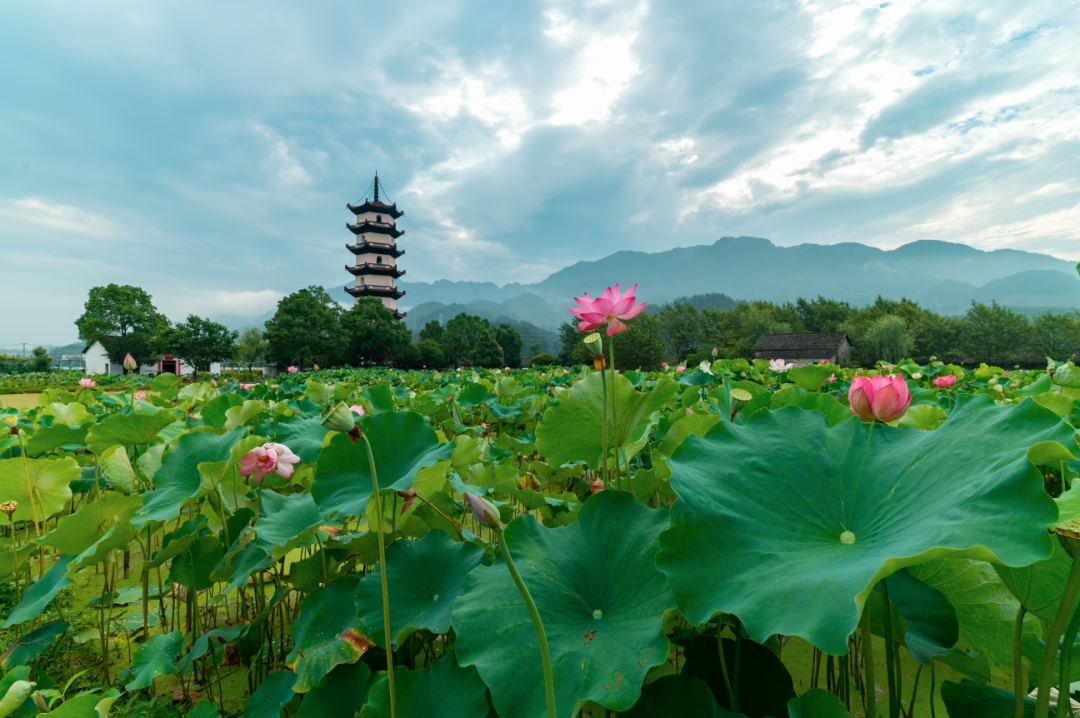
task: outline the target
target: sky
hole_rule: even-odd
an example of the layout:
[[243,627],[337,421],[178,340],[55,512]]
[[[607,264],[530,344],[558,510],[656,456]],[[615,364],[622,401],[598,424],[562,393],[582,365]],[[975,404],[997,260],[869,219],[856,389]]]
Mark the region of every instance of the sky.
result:
[[395,2],[58,2],[30,0],[0,4],[0,284],[7,302],[0,314],[0,345],[72,342],[89,288],[111,282],[142,286],[169,318],[262,315],[287,293],[309,285],[347,284],[349,202],[360,201],[377,170],[387,195],[406,213],[399,221],[405,280],[539,281],[562,267],[622,250],[656,251],[713,242],[721,236],[758,235],[781,245],[856,241],[889,249],[920,238],[960,242],[983,249],[1012,248],[1080,258],[1080,2],[1047,0],[818,1],[580,0],[399,0]]

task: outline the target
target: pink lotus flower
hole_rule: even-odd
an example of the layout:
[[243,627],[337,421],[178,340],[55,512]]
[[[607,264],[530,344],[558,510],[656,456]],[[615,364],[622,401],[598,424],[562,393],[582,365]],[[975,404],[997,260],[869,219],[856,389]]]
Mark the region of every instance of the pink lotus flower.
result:
[[85,388],[93,388],[97,386],[95,381],[89,378],[83,378],[78,381],[79,386]]
[[897,376],[879,376],[875,377],[856,377],[849,390],[850,411],[864,421],[871,422],[875,420],[887,423],[900,418],[907,410],[911,401],[911,396],[904,380]]
[[609,286],[599,298],[590,298],[586,292],[583,298],[574,298],[580,308],[568,310],[581,321],[578,326],[579,331],[586,332],[594,331],[607,323],[607,335],[612,336],[627,331],[627,327],[621,320],[629,320],[638,315],[645,307],[647,303],[635,305],[636,297],[632,295],[638,285],[634,285],[625,292],[620,292],[619,284],[616,284],[614,290]]
[[243,390],[251,390],[253,389],[255,385],[253,384],[241,384],[240,387]]
[[832,374],[827,380],[828,383],[832,383],[836,381],[836,375]]
[[692,408],[688,407],[686,407],[686,414],[689,415],[693,413]]
[[714,358],[717,357],[718,353],[718,348],[714,346],[711,353]]
[[298,368],[294,366],[291,366],[287,367],[287,372],[290,373],[296,373],[298,370]]
[[361,417],[365,415],[365,408],[361,405],[353,405],[349,407],[351,412],[356,414]]
[[136,361],[129,352],[127,353],[123,361],[123,366],[126,370],[131,371],[135,370],[138,366]]
[[663,364],[662,362],[662,367],[666,368],[665,369],[669,366],[668,363],[664,362]]
[[828,364],[828,360],[827,359],[823,359],[819,361],[819,364],[824,365]]
[[938,388],[947,389],[951,388],[956,382],[956,377],[953,375],[947,375],[938,377],[933,380],[933,384]]
[[145,392],[141,391],[138,391],[134,393],[134,398],[138,400],[145,400],[146,398]]
[[789,370],[794,367],[794,363],[785,363],[783,359],[771,359],[769,366],[770,371],[779,372],[783,372]]
[[240,459],[241,475],[246,476],[253,476],[254,481],[261,482],[262,478],[271,473],[275,473],[288,480],[294,472],[294,465],[300,461],[299,457],[292,453],[285,445],[269,442],[259,447],[254,448]]
[[676,371],[679,372],[684,372],[686,368],[685,366],[681,365],[676,367]]

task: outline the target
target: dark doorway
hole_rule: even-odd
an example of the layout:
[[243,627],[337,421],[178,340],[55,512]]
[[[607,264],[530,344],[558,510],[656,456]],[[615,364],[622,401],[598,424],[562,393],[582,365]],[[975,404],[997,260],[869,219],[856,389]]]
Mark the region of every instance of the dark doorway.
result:
[[177,364],[176,360],[162,360],[161,365],[161,373],[168,373],[177,374]]

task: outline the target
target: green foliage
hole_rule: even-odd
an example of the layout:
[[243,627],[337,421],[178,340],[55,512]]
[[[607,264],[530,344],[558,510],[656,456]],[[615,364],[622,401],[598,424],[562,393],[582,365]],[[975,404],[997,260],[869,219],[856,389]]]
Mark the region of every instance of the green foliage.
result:
[[905,357],[910,356],[914,348],[915,341],[904,319],[894,315],[888,315],[882,317],[874,322],[863,338],[864,352],[874,362],[882,361],[893,364],[897,363]]
[[559,361],[557,358],[548,353],[539,353],[532,357],[529,362],[530,367],[549,366],[553,366],[558,365]]
[[287,296],[280,300],[274,317],[266,323],[265,336],[269,346],[269,359],[280,364],[295,364],[301,367],[323,360],[324,365],[328,365],[340,346],[341,330],[341,308],[322,287],[310,286]]
[[411,342],[411,333],[407,327],[395,319],[392,311],[383,305],[382,301],[375,297],[361,297],[350,310],[344,313],[341,318],[341,331],[345,345],[341,357],[346,363],[354,365],[369,364],[386,364],[402,354]]
[[[111,337],[124,337],[131,333],[143,335],[152,339],[160,330],[168,325],[167,319],[157,311],[149,294],[141,288],[127,285],[110,284],[103,287],[91,287],[84,312],[76,321],[80,339],[88,344]],[[110,360],[117,361],[110,352]]]
[[155,344],[160,353],[174,355],[197,370],[209,371],[211,363],[225,361],[235,355],[238,332],[230,330],[221,324],[190,314],[185,321],[163,332]]
[[265,360],[269,351],[269,343],[262,330],[256,327],[249,327],[240,334],[236,344],[236,358],[240,364],[245,365],[250,369],[260,360]]
[[522,338],[515,328],[505,323],[500,323],[495,329],[495,340],[501,351],[506,365],[513,368],[520,367],[521,363],[523,346]]

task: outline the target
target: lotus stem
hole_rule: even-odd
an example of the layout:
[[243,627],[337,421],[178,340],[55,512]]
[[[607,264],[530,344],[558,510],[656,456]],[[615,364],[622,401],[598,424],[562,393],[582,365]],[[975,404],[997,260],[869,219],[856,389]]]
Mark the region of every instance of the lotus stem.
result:
[[1073,648],[1077,633],[1080,628],[1080,607],[1073,614],[1064,633],[1060,653],[1060,679],[1057,708],[1057,717],[1062,718],[1072,718],[1073,714],[1071,707],[1070,690],[1070,682]]
[[898,718],[900,709],[897,693],[894,648],[893,644],[891,620],[891,610],[886,581],[882,579],[881,584],[882,601],[883,607],[885,648],[887,664],[887,678],[889,693],[889,718]]
[[735,651],[732,681],[733,685],[733,690],[731,702],[731,711],[735,713],[739,713],[739,698],[741,651],[743,639],[741,626],[739,626],[735,632]]
[[610,336],[608,342],[609,354],[611,366],[609,367],[611,386],[612,421],[613,437],[616,467],[616,474],[618,487],[621,491],[623,487],[622,480],[622,472],[620,462],[620,443],[617,419],[617,403],[615,378],[614,341],[614,336]]
[[729,698],[729,705],[734,692],[726,664],[726,659],[723,647],[722,637],[723,629],[722,621],[717,620],[717,645],[722,675]]
[[389,605],[385,551],[385,542],[382,530],[383,524],[381,498],[379,492],[376,468],[370,443],[365,433],[361,431],[360,434],[365,444],[371,473],[375,502],[375,506],[379,552],[381,585],[383,604],[383,618],[387,660],[388,680],[391,708],[391,717],[396,718],[396,701],[393,658],[393,648],[389,614]]
[[497,539],[505,563],[531,615],[537,635],[542,658],[548,714],[548,718],[556,718],[556,708],[553,675],[549,649],[543,624],[534,601],[526,585],[521,577],[511,556],[506,542],[501,524],[496,523],[493,529]]
[[601,472],[601,477],[606,488],[611,488],[609,484],[610,480],[607,468],[608,442],[608,413],[609,411],[607,383],[605,378],[603,368],[600,373],[602,388],[603,406],[602,429],[602,451],[600,468]]
[[1013,639],[1013,653],[1014,685],[1015,705],[1014,718],[1023,718],[1025,690],[1024,691],[1022,653],[1021,647],[1023,628],[1023,622],[1027,611],[1025,606],[1021,605],[1017,612],[1014,622]]
[[876,718],[876,694],[875,671],[873,656],[872,634],[870,624],[870,604],[868,600],[864,606],[860,622],[864,663],[864,694],[866,718]]
[[[1080,553],[1074,539],[1066,538],[1074,552],[1073,563],[1057,612],[1046,635],[1045,647],[1040,667],[1034,718],[1047,718],[1049,709],[1050,689],[1053,679],[1053,670],[1057,648],[1080,587],[1080,561],[1076,560]],[[1063,699],[1068,700],[1068,694]]]

